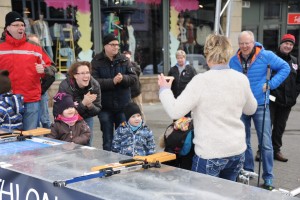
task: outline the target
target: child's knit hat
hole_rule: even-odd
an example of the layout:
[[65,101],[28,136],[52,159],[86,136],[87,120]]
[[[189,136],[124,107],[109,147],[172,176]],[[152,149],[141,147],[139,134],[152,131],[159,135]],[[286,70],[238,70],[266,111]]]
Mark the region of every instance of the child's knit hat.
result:
[[124,112],[126,119],[126,121],[128,121],[132,115],[137,114],[137,113],[141,114],[141,111],[139,107],[136,103],[131,103],[133,102],[129,103],[126,107],[125,105]]
[[73,102],[73,97],[70,95],[62,92],[58,92],[53,98],[54,102],[54,105],[57,111],[56,114],[59,115],[57,114],[62,114],[64,110],[69,108],[71,107],[75,107],[74,100]]
[[9,76],[9,72],[6,70],[0,70],[0,94],[3,94],[11,91],[11,82],[8,76]]

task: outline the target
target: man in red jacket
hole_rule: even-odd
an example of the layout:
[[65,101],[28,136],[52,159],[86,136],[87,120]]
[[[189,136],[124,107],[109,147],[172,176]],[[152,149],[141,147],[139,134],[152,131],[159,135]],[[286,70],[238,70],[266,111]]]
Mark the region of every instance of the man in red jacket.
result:
[[49,70],[49,66],[51,66],[51,60],[42,48],[38,45],[28,41],[25,34],[25,24],[23,18],[19,13],[12,11],[7,14],[5,18],[5,27],[0,44],[0,69],[5,69],[9,71],[9,78],[11,79],[13,94],[20,94],[24,96],[25,108],[25,112],[23,116],[23,130],[28,130],[37,128],[39,103],[41,96],[41,85],[40,80]]

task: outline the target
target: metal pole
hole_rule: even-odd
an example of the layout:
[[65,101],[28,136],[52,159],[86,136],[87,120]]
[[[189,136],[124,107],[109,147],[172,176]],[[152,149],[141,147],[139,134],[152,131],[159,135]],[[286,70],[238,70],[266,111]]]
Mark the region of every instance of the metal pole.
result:
[[226,36],[229,37],[231,28],[231,15],[232,1],[230,0],[228,0],[227,16],[226,23]]
[[102,40],[101,25],[101,8],[100,1],[96,0],[92,0],[92,4],[93,16],[93,23],[92,27],[93,29],[94,45],[94,49],[95,53],[98,53],[102,51]]
[[225,10],[231,1],[232,0],[227,0],[227,1],[222,10],[220,13],[220,16],[222,16]]
[[221,4],[222,0],[216,0],[216,6],[215,17],[214,32],[214,33],[219,34],[219,30],[220,18]]
[[164,12],[163,17],[163,47],[162,51],[163,55],[163,73],[166,74],[167,74],[170,68],[170,30],[169,26],[170,16],[169,8],[170,8],[169,0],[167,1],[164,0],[162,3],[163,3],[163,8]]

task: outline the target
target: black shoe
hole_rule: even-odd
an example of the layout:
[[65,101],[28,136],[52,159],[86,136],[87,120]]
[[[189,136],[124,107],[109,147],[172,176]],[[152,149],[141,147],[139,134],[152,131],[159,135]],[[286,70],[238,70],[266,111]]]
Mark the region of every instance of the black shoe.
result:
[[261,151],[257,150],[255,158],[255,161],[259,161],[260,159],[260,152]]
[[287,162],[288,160],[288,159],[284,157],[280,151],[274,154],[274,159],[282,162]]

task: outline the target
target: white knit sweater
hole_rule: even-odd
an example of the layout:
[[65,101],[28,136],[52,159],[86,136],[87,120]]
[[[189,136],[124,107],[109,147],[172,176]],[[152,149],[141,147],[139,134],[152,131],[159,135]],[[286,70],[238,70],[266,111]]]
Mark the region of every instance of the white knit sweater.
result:
[[177,99],[175,99],[170,89],[165,89],[160,92],[159,97],[165,110],[172,119],[177,119],[192,111],[192,115],[194,122],[194,130],[195,136],[193,141],[195,145],[195,153],[200,157],[205,159],[222,158],[237,155],[242,153],[246,150],[245,133],[244,125],[240,118],[242,114],[250,115],[254,114],[257,108],[257,103],[251,91],[249,82],[246,76],[231,69],[223,69],[221,70],[211,70],[204,73],[196,75],[190,82],[185,89]]

